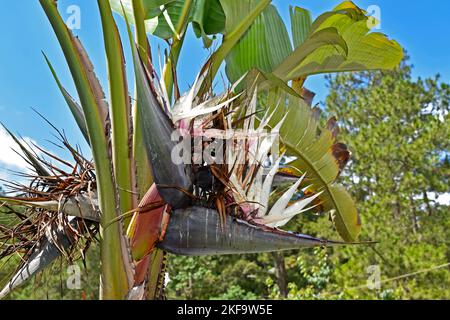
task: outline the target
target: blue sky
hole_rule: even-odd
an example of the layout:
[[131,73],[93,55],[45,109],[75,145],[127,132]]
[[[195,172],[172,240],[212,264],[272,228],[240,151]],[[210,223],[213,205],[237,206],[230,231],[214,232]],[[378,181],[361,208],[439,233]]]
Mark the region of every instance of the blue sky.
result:
[[[42,57],[41,50],[45,51],[54,65],[62,81],[72,94],[76,96],[74,88],[63,56],[53,32],[37,0],[18,0],[5,3],[0,11],[0,37],[1,41],[0,60],[0,121],[14,131],[32,139],[50,150],[56,149],[45,140],[53,138],[51,129],[31,111],[32,107],[40,111],[59,128],[63,128],[71,141],[75,143],[82,143],[82,139],[68,110]],[[416,0],[354,0],[360,7],[367,8],[371,5],[378,5],[381,11],[382,32],[397,40],[407,50],[415,67],[414,76],[428,77],[440,72],[443,81],[450,82],[450,21],[449,17],[450,1],[442,0],[429,0],[425,2]],[[67,18],[66,10],[71,5],[78,5],[81,9],[81,29],[76,31],[83,42],[93,61],[99,78],[105,83],[106,69],[101,27],[96,1],[92,0],[58,0],[63,17]],[[210,52],[202,49],[201,41],[194,38],[191,31],[183,51],[178,73],[181,77],[181,88],[187,88]],[[333,0],[274,0],[283,18],[288,19],[288,5],[299,5],[308,9],[316,16],[342,2]],[[11,167],[20,168],[19,159],[7,150],[9,141],[0,135],[0,147],[3,154],[0,158],[0,171]],[[308,79],[308,87],[318,93],[317,102],[324,99],[327,93],[322,76],[316,76]],[[151,39],[154,50],[162,43]],[[119,22],[120,31],[124,34],[124,24]]]

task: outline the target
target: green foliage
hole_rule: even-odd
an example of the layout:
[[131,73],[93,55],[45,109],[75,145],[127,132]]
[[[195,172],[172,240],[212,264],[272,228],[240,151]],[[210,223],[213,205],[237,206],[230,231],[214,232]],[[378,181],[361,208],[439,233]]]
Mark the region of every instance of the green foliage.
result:
[[[448,263],[450,255],[448,233],[450,222],[448,218],[450,211],[448,206],[441,205],[433,200],[432,193],[438,195],[448,191],[450,174],[448,161],[450,128],[450,87],[435,78],[413,80],[410,67],[406,59],[397,70],[390,72],[370,72],[339,75],[328,78],[330,90],[326,105],[329,115],[337,115],[341,126],[341,139],[348,144],[353,153],[352,160],[341,178],[356,200],[364,224],[361,239],[379,241],[375,248],[379,255],[368,246],[345,247],[326,251],[319,249],[312,251],[293,252],[285,256],[286,274],[288,282],[288,299],[443,299],[449,296],[450,271],[448,266],[437,269],[430,269]],[[189,258],[175,257],[170,260],[169,298],[184,297],[201,298],[220,297],[241,299],[253,295],[259,298],[283,299],[273,268],[274,264],[269,254],[249,256],[232,257]],[[333,231],[328,228],[327,217],[306,214],[288,225],[293,230],[329,237],[333,237]],[[369,275],[368,266],[379,266],[382,283],[379,290],[369,290],[366,285]],[[188,286],[187,274],[200,275],[202,267],[205,277],[201,282],[191,281],[198,289],[191,290],[191,295],[182,294]],[[409,275],[418,271],[425,272]]]
[[[99,295],[100,251],[97,243],[91,247],[87,253],[85,267],[81,261],[72,264],[68,263],[64,258],[60,258],[53,263],[52,267],[37,275],[33,280],[28,282],[17,290],[15,290],[5,299],[15,300],[99,300]],[[3,287],[17,269],[19,262],[19,256],[8,260],[6,259],[0,260],[0,285]],[[73,269],[68,268],[73,265],[78,265],[80,272],[80,289],[68,289],[67,282],[72,280],[70,278],[73,274]]]
[[[273,115],[269,123],[273,127],[284,118],[283,124],[280,130],[280,138],[287,151],[287,155],[297,157],[288,165],[305,173],[309,185],[318,192],[323,192],[320,198],[326,212],[333,212],[332,216],[334,224],[340,236],[347,242],[356,241],[361,228],[361,224],[354,201],[343,187],[335,183],[340,173],[342,165],[339,150],[347,152],[336,139],[336,132],[333,120],[330,125],[319,127],[319,108],[311,108],[300,98],[290,95],[284,95],[281,90],[277,91],[272,90],[268,96],[268,112]],[[278,101],[287,101],[285,106]]]
[[[341,136],[353,152],[353,158],[342,178],[356,200],[365,226],[361,238],[379,241],[375,248],[382,258],[367,246],[346,247],[326,250],[321,249],[289,252],[284,257],[287,285],[287,298],[280,293],[272,254],[192,258],[188,257],[170,256],[168,266],[170,281],[167,287],[168,299],[285,299],[443,299],[450,296],[450,267],[430,269],[448,263],[450,255],[448,233],[450,226],[449,207],[435,202],[431,193],[441,194],[449,191],[450,168],[448,159],[450,128],[449,121],[450,87],[437,78],[412,80],[411,68],[405,61],[400,68],[392,72],[372,72],[340,75],[328,78],[330,90],[326,106],[328,113],[338,116],[341,126]],[[65,286],[66,276],[57,263],[52,271],[13,294],[10,298],[67,299],[79,299],[85,290],[87,299],[97,298],[98,248],[87,255],[88,272],[82,275],[82,291],[67,290]],[[306,214],[287,225],[292,230],[327,237],[334,236],[327,223],[328,217]],[[382,284],[379,290],[367,290],[366,283],[369,275],[367,268],[373,265],[380,267]],[[0,279],[4,279],[16,264],[1,269]],[[426,272],[409,275],[422,269]],[[35,290],[38,286],[47,290]]]
[[199,257],[199,258],[175,256],[171,255],[169,260],[168,269],[170,280],[167,289],[168,298],[173,299],[255,299],[260,297],[266,295],[265,276],[268,270],[271,266],[265,255],[232,256],[212,257]]
[[[273,254],[198,258],[170,256],[169,265],[170,280],[167,290],[168,298],[209,299],[244,299],[267,298],[287,299],[360,298],[374,299],[423,298],[447,298],[450,294],[449,284],[450,276],[449,268],[431,269],[448,262],[450,254],[448,234],[449,223],[449,207],[438,204],[432,197],[449,191],[450,173],[449,154],[450,118],[449,114],[450,86],[440,83],[439,78],[412,80],[410,67],[406,63],[393,72],[369,72],[338,75],[329,78],[330,94],[327,100],[327,112],[338,117],[342,127],[342,138],[354,152],[353,160],[343,175],[344,183],[357,201],[365,226],[361,238],[379,241],[376,252],[365,246],[287,253],[280,264]],[[284,60],[274,73],[285,80],[302,78],[310,74],[335,71],[392,68],[402,56],[398,44],[377,33],[368,33],[365,15],[346,2],[350,7],[340,7],[322,16],[312,25],[310,33],[293,33],[296,50],[289,56],[283,51],[266,69],[271,71]],[[47,8],[68,59],[76,62],[71,64],[83,109],[95,115],[86,119],[87,133],[93,146],[100,184],[110,187],[99,193],[115,195],[111,180],[110,163],[103,132],[101,100],[93,86],[91,77],[87,77],[83,63],[84,52],[78,43],[65,29],[50,1],[41,0]],[[281,23],[269,1],[262,1],[259,6],[250,10],[253,0],[242,2],[221,0],[227,21],[207,21],[209,7],[192,19],[197,34],[207,42],[206,35],[221,32],[225,34],[223,44],[212,58],[212,74],[216,71],[233,48],[245,48],[245,37],[256,44],[254,31],[267,25],[261,22],[267,13],[275,25]],[[66,290],[64,285],[66,265],[54,265],[55,269],[11,296],[11,298],[97,298],[99,255],[98,248],[90,251],[86,260],[88,273],[83,279],[83,292]],[[326,237],[334,235],[326,222],[328,217],[306,214],[289,225],[292,230]],[[366,285],[368,266],[379,265],[383,282],[379,290],[367,290]],[[161,37],[172,38],[174,30],[160,13],[158,17],[161,21],[157,29]],[[311,24],[306,14],[298,8],[292,12],[293,25]],[[156,1],[167,5],[169,16],[187,8],[178,1]],[[116,207],[113,201],[102,205],[110,218],[116,215]],[[158,7],[149,7],[146,0],[147,17],[151,18],[157,15]],[[13,271],[10,264],[0,270],[0,280]],[[110,251],[117,254],[121,247],[116,238]],[[309,142],[313,142],[318,128],[314,123],[310,131],[312,136]],[[259,43],[274,43],[268,40],[272,35],[268,27],[264,32],[267,39]],[[37,291],[36,287],[43,284],[49,287],[48,291]],[[419,270],[429,270],[418,274],[395,278]],[[282,287],[280,279],[286,282],[287,295]],[[387,53],[381,56],[373,54],[374,50]],[[295,131],[284,135],[295,139]],[[247,30],[256,18],[255,29]],[[113,24],[110,14],[106,11],[109,24]],[[206,4],[211,2],[197,0],[195,4]],[[349,28],[354,32],[346,34],[342,30]],[[172,18],[175,27],[181,22]],[[296,140],[295,147],[303,140]],[[241,10],[244,5],[249,10]],[[361,38],[366,46],[361,46]],[[104,247],[110,247],[106,241]]]
[[[89,300],[97,300],[99,292],[100,252],[98,243],[93,243],[86,254],[85,263],[78,261],[71,264],[64,258],[60,258],[52,264],[51,268],[48,269],[34,277],[33,281],[29,281],[23,286],[18,289],[13,291],[6,299],[15,300],[40,300],[55,299],[78,300],[84,299]],[[0,287],[4,287],[11,277],[16,272],[20,262],[20,257],[16,255],[9,258],[0,259]],[[21,220],[15,215],[8,213],[4,208],[0,208],[0,225],[7,227],[12,227]],[[74,273],[69,268],[70,265],[78,265],[80,272],[80,289],[68,289],[67,282]]]
[[[385,258],[385,262],[368,250],[363,256],[360,248],[346,248],[335,262],[341,264],[341,274],[336,279],[337,284],[350,287],[362,282],[358,277],[347,278],[346,274],[351,271],[364,275],[366,266],[379,263],[383,277],[388,278],[444,264],[449,260],[449,240],[447,235],[449,207],[433,201],[432,196],[448,192],[450,175],[447,158],[450,150],[450,118],[449,114],[450,86],[440,82],[438,78],[412,80],[411,69],[406,60],[395,72],[385,72],[350,74],[329,77],[330,94],[327,100],[327,107],[330,113],[337,115],[341,125],[341,137],[350,147],[353,152],[352,160],[343,179],[355,197],[365,225],[361,238],[379,241],[376,249]],[[383,285],[383,287],[398,291],[401,298],[443,298],[449,295],[449,288],[441,285],[450,281],[449,267]],[[368,297],[359,292],[351,297]]]
[[[333,271],[328,258],[328,254],[326,250],[321,248],[315,248],[312,255],[302,255],[295,258],[294,256],[288,257],[287,261],[290,269],[292,269],[298,272],[299,278],[296,282],[290,282],[288,285],[288,291],[287,298],[294,300],[310,300],[323,298],[320,294],[327,286],[331,281],[331,277]],[[270,298],[275,299],[282,299],[279,289],[273,282],[271,278],[268,278],[266,282],[271,291]],[[288,262],[293,259],[292,263]]]
[[[93,66],[84,48],[81,43],[66,26],[58,10],[57,2],[50,0],[40,0],[41,5],[57,37],[74,81],[86,121],[87,129],[96,172],[96,181],[99,204],[99,208],[101,212],[101,226],[105,226],[119,214],[120,203],[118,197],[118,188],[112,168],[112,163],[111,153],[115,154],[120,151],[124,151],[123,146],[115,146],[110,150],[108,141],[110,137],[106,130],[108,121],[108,108],[103,90],[93,70]],[[125,245],[122,229],[122,221],[109,228],[102,228],[100,232],[101,236],[102,258],[102,296],[109,299],[124,298],[132,280],[131,269],[125,260],[129,253]],[[99,7],[104,21],[107,25],[115,27],[109,3],[105,1],[99,1]],[[111,32],[106,32],[105,36],[117,38],[119,34]],[[107,49],[108,59],[112,59],[115,53]],[[112,128],[116,126],[115,120],[122,120],[112,117]],[[121,94],[116,91],[117,87],[111,87],[115,94]],[[126,89],[120,88],[122,94],[126,93]],[[121,64],[121,60],[116,57],[115,61]],[[119,77],[116,73],[113,77]],[[127,174],[132,171],[128,170]]]
[[256,67],[265,72],[272,72],[278,77],[284,80],[304,79],[309,75],[322,73],[379,69],[391,69],[398,65],[403,56],[402,48],[397,42],[388,39],[385,35],[371,31],[369,27],[369,18],[363,11],[350,1],[345,1],[332,10],[321,15],[312,23],[310,14],[307,10],[297,7],[291,9],[291,18],[292,42],[288,34],[286,25],[280,17],[276,8],[272,6],[267,7],[255,21],[246,34],[231,51],[227,58],[227,75],[231,81],[235,81],[248,71]]

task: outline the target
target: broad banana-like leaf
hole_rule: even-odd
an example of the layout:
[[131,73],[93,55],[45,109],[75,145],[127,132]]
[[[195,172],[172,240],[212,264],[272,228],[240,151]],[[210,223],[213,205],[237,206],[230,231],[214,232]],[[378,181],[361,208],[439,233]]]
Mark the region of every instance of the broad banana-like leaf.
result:
[[[332,211],[334,224],[338,232],[345,241],[355,241],[360,231],[361,225],[359,217],[354,201],[343,188],[334,184],[342,169],[348,160],[349,154],[345,145],[336,142],[337,128],[334,118],[330,120],[326,128],[322,128],[319,136],[317,136],[320,110],[316,108],[311,109],[302,99],[285,93],[276,88],[268,93],[268,103],[269,113],[274,112],[270,122],[271,127],[287,116],[280,130],[281,140],[287,150],[287,154],[297,158],[290,165],[305,173],[308,181],[316,192],[323,192],[319,197],[325,210]],[[287,100],[287,105],[283,102]]]
[[246,33],[258,17],[270,4],[271,0],[220,0],[226,19],[223,41],[221,45],[211,57],[206,65],[207,69],[207,73],[202,87],[199,91],[200,96],[204,93],[211,84],[224,60],[230,53],[239,41]]
[[301,63],[303,61],[312,55],[316,54],[317,50],[331,50],[335,55],[340,57],[345,60],[345,58],[348,53],[348,47],[346,42],[340,34],[339,34],[337,29],[333,27],[319,30],[313,34],[301,45],[295,49],[293,53],[280,64],[274,71],[274,75],[286,81],[299,78],[306,75],[293,76],[295,70]]
[[[143,0],[144,15],[146,28],[147,32],[163,39],[169,39],[175,36],[174,32],[177,26],[183,18],[185,13],[183,11],[187,1],[183,0],[163,0],[155,1]],[[202,37],[205,47],[209,47],[213,41],[207,36],[223,32],[225,25],[225,16],[219,0],[192,0],[192,8],[188,14],[188,18],[192,23],[195,34],[198,38]],[[124,7],[125,12],[130,22],[134,21],[133,15],[132,0],[110,0],[111,6],[113,10],[122,15],[121,1]]]
[[312,20],[311,15],[309,11],[303,8],[290,6],[290,12],[291,26],[292,36],[294,48],[296,48],[305,42],[310,32],[312,24]]
[[265,10],[255,21],[246,34],[235,46],[231,51],[226,60],[227,64],[226,69],[227,75],[231,82],[235,81],[248,71],[256,68],[266,72],[271,72],[291,55],[296,57],[300,61],[319,48],[325,45],[330,45],[335,47],[345,53],[347,52],[347,46],[344,40],[335,28],[329,28],[316,34],[307,41],[301,39],[305,35],[303,30],[294,30],[294,27],[303,27],[296,14],[292,13],[292,24],[294,39],[294,43],[298,43],[302,40],[302,44],[293,51],[291,41],[287,32],[286,27],[277,10],[274,6],[269,6]]
[[[223,43],[216,52],[212,56],[208,65],[208,79],[214,78],[222,63],[232,49],[245,33],[264,9],[270,4],[271,0],[192,0],[188,1],[175,0],[166,3],[161,12],[149,10],[154,14],[147,15],[146,26],[148,32],[164,39],[174,38],[175,40],[179,40],[184,36],[176,33],[184,32],[183,28],[179,29],[176,27],[184,25],[182,20],[187,17],[188,21],[193,23],[193,27],[197,36],[202,36],[206,45],[211,44],[206,35],[221,33],[224,35]],[[125,15],[129,21],[134,22],[132,0],[110,0],[112,8],[121,15]],[[171,52],[170,56],[176,56],[181,48],[171,48],[177,52]],[[191,13],[185,13],[188,8],[187,4],[192,2]],[[166,84],[169,91],[171,87],[170,80]],[[172,63],[172,67],[176,67],[176,57]],[[207,86],[207,82],[200,92],[201,95]],[[120,6],[122,2],[124,6],[125,14]]]
[[[272,72],[277,76],[285,81],[299,79],[303,79],[312,74],[348,71],[358,71],[376,69],[391,69],[398,65],[403,56],[402,48],[394,41],[379,33],[370,33],[369,24],[369,19],[362,10],[347,0],[332,11],[322,14],[312,25],[309,11],[298,7],[291,8],[291,27],[293,38],[294,52],[291,47],[288,52],[278,64],[266,57],[278,57],[272,51],[284,52],[290,42],[285,33],[286,27],[280,19],[265,19],[263,24],[255,23],[248,32],[231,52],[227,59],[227,75],[232,82],[253,68],[259,68],[266,72]],[[275,8],[272,15],[277,15]]]
[[212,41],[207,35],[214,35],[223,32],[225,25],[225,14],[219,0],[196,0],[192,14],[192,24],[194,32],[198,38],[202,37],[205,48],[211,47]]
[[[177,0],[142,0],[144,8],[145,15],[148,19],[157,12],[159,12],[161,7],[173,2]],[[120,14],[123,13],[122,9],[122,5],[128,17],[132,17],[133,15],[132,0],[109,0],[110,4],[113,10]]]
[[[144,0],[142,1],[144,13],[145,19],[146,17],[145,25],[147,32],[153,34],[158,26],[159,22],[158,16],[162,14],[161,6],[164,6],[173,2],[177,0]],[[123,16],[124,11],[130,22],[134,23],[135,19],[134,20],[133,0],[109,0],[112,9],[117,13]]]
[[[319,16],[312,26],[308,39],[284,61],[274,70],[274,74],[285,80],[297,79],[313,74],[350,71],[359,71],[379,69],[393,69],[399,64],[403,57],[403,51],[400,45],[394,40],[390,40],[383,34],[376,32],[370,32],[370,27],[369,17],[360,9],[350,1],[346,1],[337,7],[332,11]],[[333,27],[344,40],[349,51],[345,53],[336,49],[333,43],[322,45],[306,56],[301,54],[301,48],[307,46],[307,44],[317,33]]]
[[[165,5],[164,9],[156,13],[157,25],[155,29],[152,34],[159,37],[163,39],[168,39],[180,36],[179,34],[176,34],[177,30],[177,25],[182,22],[182,19],[186,18],[186,13],[189,19],[189,12],[183,12],[185,8],[185,3],[188,1],[180,0],[176,0]],[[147,16],[147,18],[154,18],[152,15],[151,16]],[[186,9],[190,11],[190,8]],[[152,14],[155,15],[155,13]]]
[[226,59],[226,72],[229,79],[233,83],[239,79],[244,73],[254,68],[257,68],[265,72],[271,72],[278,65],[292,52],[292,48],[290,39],[284,23],[276,8],[270,4],[256,19],[242,40],[237,43]]
[[106,229],[104,227],[119,215],[118,210],[119,206],[116,187],[113,176],[108,139],[105,133],[108,114],[103,92],[93,71],[93,67],[79,40],[72,35],[58,11],[56,0],[40,0],[41,5],[45,12],[54,30],[63,51],[76,86],[85,117],[96,170],[97,186],[102,227],[100,233],[102,239],[101,244],[102,265],[101,298],[106,299],[124,299],[132,286],[133,274],[131,259],[121,221]]

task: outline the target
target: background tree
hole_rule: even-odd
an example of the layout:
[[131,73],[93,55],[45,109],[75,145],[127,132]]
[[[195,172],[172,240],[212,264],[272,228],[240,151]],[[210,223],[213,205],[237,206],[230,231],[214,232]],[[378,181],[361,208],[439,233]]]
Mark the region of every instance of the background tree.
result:
[[[444,264],[449,261],[449,207],[434,200],[450,190],[449,183],[450,174],[448,158],[450,150],[450,117],[449,113],[450,89],[449,85],[441,82],[438,75],[432,78],[412,80],[411,67],[406,58],[400,67],[392,72],[367,72],[337,75],[328,77],[330,92],[326,102],[328,112],[336,115],[340,122],[342,140],[348,144],[354,155],[347,169],[351,174],[345,174],[344,182],[350,187],[358,205],[364,224],[368,227],[363,231],[362,238],[375,240],[381,242],[375,247],[384,259],[364,248],[351,248],[342,250],[339,257],[335,257],[335,261],[343,262],[335,272],[337,285],[348,287],[360,284],[366,275],[365,268],[372,264],[379,264],[383,277],[391,277]],[[395,290],[401,298],[443,298],[449,295],[450,272],[448,267],[384,285]],[[361,292],[354,292],[351,296],[359,296]],[[350,272],[361,276],[349,277]]]

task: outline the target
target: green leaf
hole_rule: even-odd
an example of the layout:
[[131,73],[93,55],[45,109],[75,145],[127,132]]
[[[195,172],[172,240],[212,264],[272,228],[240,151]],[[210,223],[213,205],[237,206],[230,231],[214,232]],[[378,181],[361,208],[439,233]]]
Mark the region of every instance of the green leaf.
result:
[[264,9],[270,2],[261,1],[257,0],[220,0],[223,9],[226,17],[225,29],[224,34],[227,35],[233,34],[238,29],[240,25],[244,24],[250,20],[248,20],[250,12],[255,12],[256,7],[263,5]]
[[134,21],[134,19],[132,3],[133,0],[109,0],[110,5],[113,11],[117,13],[122,15],[123,12],[122,7],[123,6],[125,13],[130,21]]
[[[163,77],[166,89],[169,104],[172,100],[173,92],[175,85],[174,73],[176,73],[177,66],[179,57],[184,41],[186,34],[187,29],[194,0],[186,0],[180,8],[178,15],[179,15],[177,24],[175,25],[171,24],[171,29],[173,32],[173,38],[172,42],[170,46],[170,53],[166,58],[166,62],[163,69]],[[167,17],[168,13],[164,15],[166,21],[170,21],[170,15],[168,19]]]
[[[319,51],[324,52],[324,56],[319,57],[327,57],[332,52],[338,61],[343,61],[348,52],[347,43],[339,34],[336,28],[330,27],[328,28],[319,30],[310,36],[303,44],[298,47],[274,70],[274,74],[286,81],[299,78],[303,75],[298,72],[298,69],[302,67],[302,63],[307,59],[317,55]],[[325,67],[326,63],[322,61],[318,63],[318,67]]]
[[[142,3],[143,15],[146,21],[145,24],[148,33],[153,34],[160,23],[167,25],[164,19],[160,20],[158,16],[161,16],[163,12],[160,7],[168,5],[177,0],[142,0],[141,3]],[[109,0],[109,2],[113,11],[123,16],[124,11],[129,21],[134,24],[135,19],[134,15],[133,6],[133,0]]]
[[316,108],[311,109],[302,99],[285,93],[278,89],[271,89],[268,94],[267,103],[269,114],[274,113],[269,124],[273,127],[285,117],[284,122],[280,130],[281,141],[288,151],[288,155],[297,157],[289,165],[305,173],[308,180],[308,184],[312,184],[312,188],[316,191],[323,191],[319,198],[326,210],[332,211],[336,228],[341,237],[346,241],[354,241],[357,237],[361,227],[355,204],[351,198],[342,187],[334,184],[344,164],[348,158],[348,154],[344,145],[337,143],[335,139],[337,132],[335,122],[330,120],[327,127],[320,130],[320,135],[317,135],[318,130],[320,110]]
[[235,45],[226,59],[226,73],[231,82],[235,82],[246,72],[254,68],[257,68],[265,72],[271,72],[275,66],[279,65],[292,51],[292,47],[287,30],[277,10],[274,6],[270,5],[258,16],[243,38]]
[[225,23],[226,19],[224,11],[220,2],[220,0],[201,0],[203,1],[197,0],[204,3],[203,10],[204,14],[203,15],[202,25],[204,32],[208,35],[212,35],[224,32],[225,27]]
[[223,10],[219,0],[196,0],[192,14],[192,24],[194,32],[199,39],[201,36],[204,42],[204,45],[207,49],[212,44],[212,40],[207,36],[217,34],[223,32],[225,25],[225,14]]
[[[132,149],[136,170],[136,181],[138,198],[141,199],[153,183],[153,179],[149,161],[145,147],[144,140],[142,132],[140,112],[139,110],[141,106],[138,102],[137,89],[135,88],[133,112],[133,144]],[[145,29],[144,17],[145,17],[143,1],[141,0],[133,0],[133,10],[135,19],[136,37],[136,41],[138,45],[140,57],[142,61],[149,61],[150,49]],[[128,24],[129,19],[126,19]],[[134,42],[129,44],[134,45]]]
[[311,33],[309,37],[303,45],[306,46],[308,42],[315,38],[317,33],[333,27],[345,42],[349,52],[346,54],[337,50],[334,45],[324,45],[309,53],[306,57],[300,51],[288,57],[273,73],[286,80],[296,79],[314,74],[349,71],[359,71],[379,69],[393,69],[398,65],[403,57],[403,51],[400,45],[396,41],[390,40],[384,35],[380,33],[371,33],[368,24],[368,18],[364,12],[352,3],[348,1],[346,1],[332,11],[323,14],[316,19],[311,28]]
[[[311,18],[309,12],[301,8],[291,8],[291,27],[295,51],[290,50],[286,53],[288,40],[284,32],[285,28],[284,23],[278,19],[268,19],[261,23],[257,20],[248,33],[237,45],[227,59],[227,75],[232,83],[247,71],[255,67],[267,72],[271,72],[286,81],[300,79],[304,79],[309,75],[323,73],[380,69],[391,69],[398,65],[403,56],[402,48],[394,41],[379,33],[370,33],[368,26],[369,18],[366,13],[351,2],[347,0],[332,11],[323,14],[311,24]],[[230,33],[230,26],[237,23],[240,16],[236,9],[234,15],[226,13],[227,19],[226,33]],[[236,5],[232,0],[226,5],[227,0],[222,0],[225,13]],[[272,51],[278,51],[279,56],[286,58],[275,66],[270,59],[278,60],[278,54]],[[270,35],[264,30],[275,30]]]
[[162,6],[164,6],[172,2],[177,1],[175,0],[143,0],[144,9],[145,9],[146,16],[149,16],[151,12],[155,10],[155,9],[159,9]]
[[[183,14],[183,9],[186,3],[184,0],[142,0],[145,20],[146,20],[147,32],[163,39],[169,39],[174,37],[174,32],[163,13],[166,10],[172,24],[175,26],[180,23]],[[209,47],[213,42],[207,35],[214,35],[223,32],[225,27],[225,15],[219,0],[193,0],[193,9],[188,15],[189,22],[192,22],[193,29],[197,37],[203,39],[205,47]],[[132,4],[132,0],[122,0],[128,20],[134,23]],[[110,0],[111,6],[115,12],[123,15],[120,4],[120,0]],[[160,6],[164,6],[163,10]]]
[[[165,7],[170,18],[170,20],[174,27],[178,25],[182,18],[185,1],[183,0],[175,0],[175,1],[168,3]],[[158,22],[156,29],[151,33],[154,35],[163,39],[169,39],[174,37],[174,32],[172,28],[167,20],[162,13],[157,16]]]
[[[271,0],[220,0],[223,9],[226,17],[225,33],[222,44],[212,56],[206,65],[207,71],[205,78],[208,81],[204,81],[201,90],[199,90],[199,95],[204,94],[217,73],[224,60],[262,12],[269,6]],[[239,15],[239,19],[235,18]]]
[[311,15],[309,11],[305,9],[298,7],[294,7],[290,6],[290,10],[291,28],[294,47],[295,48],[302,44],[306,40],[309,35],[311,29],[312,23]]
[[238,93],[245,89],[251,91],[257,88],[259,92],[263,92],[264,90],[268,90],[272,88],[278,88],[291,95],[300,97],[286,82],[270,73],[264,72],[256,68],[255,68],[247,72],[238,85],[234,85],[235,89],[234,92]]
[[[177,0],[142,0],[143,9],[144,11],[144,15],[146,19],[150,19],[162,13],[160,7],[176,1]],[[127,17],[130,21],[134,21],[133,14],[133,3],[132,5],[133,0],[109,0],[111,8],[113,11],[123,16],[122,4]]]
[[329,191],[330,201],[324,203],[324,210],[331,211],[331,216],[334,224],[341,237],[346,241],[354,241],[359,235],[361,228],[361,223],[359,215],[357,211],[355,202],[344,187],[340,185],[334,185],[329,187]]
[[119,195],[121,212],[128,212],[134,209],[137,205],[137,199],[135,196],[135,188],[136,184],[133,180],[135,170],[131,152],[132,148],[132,130],[131,107],[130,99],[128,95],[128,87],[125,68],[125,61],[121,41],[118,30],[113,17],[111,9],[108,3],[104,1],[99,1],[99,6],[103,30],[108,69],[110,101],[112,156],[115,178],[117,184]]
[[[65,24],[58,11],[55,0],[40,0],[41,5],[45,12],[53,28],[65,56],[75,84],[85,116],[96,170],[97,186],[101,215],[101,226],[105,226],[119,215],[118,208],[117,190],[114,180],[105,127],[107,115],[101,88],[93,72],[93,68],[80,42],[74,37]],[[105,299],[125,299],[133,281],[133,272],[129,253],[123,233],[122,223],[117,223],[106,229],[100,228],[102,264],[101,297]],[[104,113],[106,111],[106,118]]]
[[86,141],[89,145],[89,137],[86,124],[86,120],[82,109],[80,105],[72,98],[68,92],[62,85],[52,65],[47,56],[43,53],[45,59],[58,86],[76,122]]

